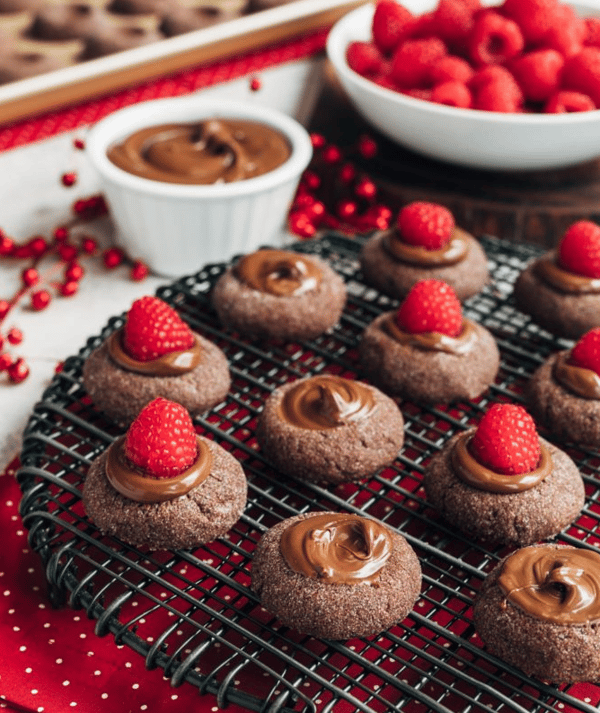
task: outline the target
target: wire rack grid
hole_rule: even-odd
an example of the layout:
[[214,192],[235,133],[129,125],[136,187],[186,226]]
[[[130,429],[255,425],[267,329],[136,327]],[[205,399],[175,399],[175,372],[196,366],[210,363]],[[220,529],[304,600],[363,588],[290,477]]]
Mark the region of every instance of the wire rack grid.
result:
[[[428,507],[420,481],[424,466],[452,435],[474,424],[492,401],[523,401],[523,386],[536,367],[553,351],[571,345],[538,328],[511,304],[512,283],[538,249],[482,236],[493,278],[491,284],[464,305],[465,315],[488,326],[498,341],[503,362],[496,383],[480,399],[444,408],[402,402],[406,432],[405,445],[395,462],[365,482],[328,488],[283,478],[261,455],[253,435],[258,413],[271,391],[291,379],[324,372],[363,379],[356,348],[363,328],[377,315],[398,304],[362,283],[357,258],[360,242],[335,235],[297,245],[298,250],[325,258],[346,280],[349,299],[340,323],[328,333],[307,344],[250,341],[222,329],[210,302],[211,289],[227,265],[212,265],[159,291],[158,295],[175,307],[192,328],[220,345],[229,359],[233,385],[226,400],[195,422],[198,432],[214,439],[241,461],[249,480],[249,500],[244,515],[227,536],[195,551],[147,552],[101,534],[85,514],[79,495],[89,465],[121,431],[94,407],[81,385],[81,366],[87,355],[123,323],[124,315],[112,317],[102,334],[90,339],[78,355],[68,359],[35,408],[26,430],[18,477],[22,492],[21,512],[31,545],[43,559],[52,602],[86,610],[99,636],[108,635],[144,656],[148,668],[161,667],[173,686],[190,685],[215,694],[221,707],[232,701],[253,711],[342,713],[346,711],[471,713],[477,711],[598,711],[600,688],[551,685],[529,678],[486,652],[471,625],[471,604],[482,579],[507,551],[481,546],[447,525]],[[281,519],[312,510],[355,512],[375,517],[401,532],[415,549],[423,569],[423,590],[409,617],[381,635],[343,642],[317,640],[288,629],[262,608],[249,586],[253,550],[262,534]],[[579,465],[586,485],[586,504],[578,521],[556,539],[587,548],[598,546],[600,456],[594,452],[559,443]]]

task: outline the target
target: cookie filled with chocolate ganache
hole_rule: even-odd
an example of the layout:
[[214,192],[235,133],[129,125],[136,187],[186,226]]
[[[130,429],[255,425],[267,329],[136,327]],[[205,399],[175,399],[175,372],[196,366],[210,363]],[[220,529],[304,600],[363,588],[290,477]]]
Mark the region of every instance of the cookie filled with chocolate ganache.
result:
[[264,123],[243,119],[223,118],[212,118],[201,122],[156,125],[142,128],[109,148],[107,155],[110,161],[126,172],[151,180],[170,183],[205,185],[236,182],[260,176],[272,171],[287,161],[291,154],[291,147],[286,137],[278,130]]
[[531,262],[520,274],[514,285],[514,298],[516,306],[538,324],[556,335],[571,339],[577,339],[591,329],[600,325],[600,226],[588,220],[581,220],[571,225],[563,235],[557,247]]
[[360,381],[324,374],[303,379],[281,386],[266,400],[257,425],[256,436],[262,452],[281,473],[307,481],[335,484],[363,480],[393,461],[400,451],[404,438],[404,423],[402,415],[395,402],[376,388]]
[[446,208],[438,204],[419,201],[404,206],[399,212],[396,223],[390,229],[376,233],[366,241],[361,251],[360,262],[365,281],[391,297],[402,300],[416,283],[424,279],[434,279],[441,280],[452,286],[458,298],[462,301],[480,292],[489,280],[489,272],[486,255],[480,244],[473,236],[456,226],[452,213]]
[[516,551],[499,563],[484,581],[475,601],[473,613],[475,628],[489,651],[527,674],[553,683],[600,682],[600,554],[595,550],[555,544],[545,544],[526,547]]
[[227,269],[217,282],[212,293],[212,302],[223,325],[230,329],[254,338],[267,338],[290,340],[312,339],[325,332],[339,321],[346,301],[346,289],[344,281],[326,262],[315,256],[309,256],[290,251],[274,249],[262,249],[243,256]]
[[264,608],[279,618],[282,623],[302,633],[322,638],[339,640],[378,634],[404,619],[412,608],[421,588],[421,570],[417,556],[404,537],[379,521],[356,515],[331,512],[310,512],[281,521],[263,535],[254,553],[251,576],[251,587],[258,595]]
[[383,313],[364,329],[359,346],[360,361],[372,380],[386,393],[403,399],[426,403],[447,403],[475,398],[484,392],[496,377],[500,362],[499,353],[494,337],[485,327],[463,316],[460,302],[451,286],[439,280],[428,279],[417,282],[397,310]]
[[428,502],[449,523],[471,537],[481,541],[507,545],[523,546],[554,536],[576,520],[584,504],[585,496],[583,480],[576,465],[566,453],[539,436],[533,419],[522,406],[515,404],[493,404],[484,415],[477,426],[451,438],[441,451],[434,455],[424,471],[423,482]]
[[532,414],[554,434],[573,443],[597,448],[600,444],[600,326],[585,333],[572,348],[552,354],[534,373],[527,386],[527,394]]
[[247,482],[241,465],[233,456],[215,442],[196,434],[189,413],[179,404],[160,397],[148,404],[139,414],[125,434],[112,443],[106,451],[91,463],[83,488],[83,503],[88,516],[103,533],[115,536],[131,544],[157,550],[197,547],[225,534],[239,519],[246,505]]
[[123,426],[129,424],[144,406],[159,395],[180,403],[193,415],[199,415],[223,400],[228,393],[230,380],[227,358],[220,348],[204,337],[192,331],[172,307],[157,297],[144,296],[133,303],[127,314],[123,327],[114,332],[88,356],[83,365],[83,383],[95,406],[103,411],[112,419]]

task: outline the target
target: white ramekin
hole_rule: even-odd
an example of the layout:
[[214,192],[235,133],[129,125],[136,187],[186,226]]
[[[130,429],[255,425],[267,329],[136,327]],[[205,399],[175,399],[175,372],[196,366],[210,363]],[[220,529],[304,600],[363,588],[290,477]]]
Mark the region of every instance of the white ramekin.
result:
[[[311,141],[307,131],[291,117],[267,107],[240,102],[207,99],[194,95],[181,98],[156,100],[138,104],[113,113],[96,124],[86,138],[86,149],[91,162],[99,173],[102,187],[116,228],[116,241],[132,259],[143,260],[153,272],[163,276],[177,277],[195,272],[206,264],[228,260],[235,254],[250,252],[262,245],[282,245],[286,215],[300,178],[312,155]],[[237,182],[209,185],[188,185],[154,181],[131,174],[117,167],[107,157],[107,148],[138,129],[164,123],[200,121],[211,117],[254,120],[270,126],[284,134],[291,145],[291,156],[284,164],[264,175]]]

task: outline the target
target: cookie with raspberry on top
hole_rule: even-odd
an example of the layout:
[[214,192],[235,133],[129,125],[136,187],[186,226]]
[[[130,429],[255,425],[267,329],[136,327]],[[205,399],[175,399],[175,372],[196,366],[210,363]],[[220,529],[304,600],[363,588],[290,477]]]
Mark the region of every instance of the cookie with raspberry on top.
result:
[[528,398],[532,413],[556,436],[579,445],[595,447],[600,446],[600,326],[585,333],[572,348],[552,354],[534,373],[528,385]]
[[359,347],[361,364],[376,384],[385,392],[402,399],[425,403],[443,404],[475,398],[484,392],[496,378],[500,361],[499,352],[495,339],[485,327],[463,316],[461,305],[452,287],[440,280],[429,279],[417,282],[397,310],[381,314],[363,331]]
[[452,286],[460,302],[480,292],[489,280],[489,272],[486,255],[480,244],[473,236],[456,226],[452,213],[442,205],[423,201],[416,201],[405,206],[400,210],[395,225],[385,231],[378,232],[368,239],[361,250],[360,259],[361,268],[366,282],[393,298],[402,299],[418,281],[425,279],[442,280]]
[[600,326],[600,225],[588,220],[581,220],[572,224],[561,237],[557,247],[531,262],[520,274],[514,285],[514,301],[519,310],[528,315],[539,325],[558,336],[576,340],[592,328]]
[[189,413],[179,404],[159,396],[144,407],[124,435],[113,442],[106,451],[92,462],[83,487],[83,502],[87,515],[103,533],[117,537],[130,544],[155,550],[195,548],[225,534],[239,519],[246,504],[247,482],[241,465],[232,455],[212,440],[196,435]]
[[220,348],[192,330],[172,307],[158,297],[144,296],[134,302],[127,313],[123,326],[110,334],[87,358],[83,366],[83,384],[96,407],[120,425],[128,425],[145,405],[155,398],[160,396],[179,402],[194,416],[203,413],[223,400],[228,392],[230,384],[230,376],[227,358]]
[[481,541],[497,544],[524,546],[556,535],[576,519],[584,504],[584,484],[576,465],[566,453],[539,436],[533,418],[521,405],[498,402],[490,407],[475,427],[452,437],[440,451],[434,455],[424,471],[423,482],[428,502],[449,523],[471,537]]

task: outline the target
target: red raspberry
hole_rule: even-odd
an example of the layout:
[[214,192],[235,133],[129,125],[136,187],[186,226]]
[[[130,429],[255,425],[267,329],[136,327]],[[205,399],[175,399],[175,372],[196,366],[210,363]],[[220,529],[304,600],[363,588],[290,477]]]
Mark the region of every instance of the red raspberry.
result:
[[127,315],[123,335],[123,345],[125,350],[130,356],[139,361],[147,361],[158,358],[165,354],[177,351],[182,351],[193,346],[195,339],[193,334],[188,326],[170,306],[158,298],[150,296],[144,296],[133,303]]
[[558,0],[505,0],[499,8],[500,12],[513,20],[519,25],[522,35],[527,43],[534,44],[541,42],[544,37],[555,23],[555,17],[558,4]]
[[378,49],[372,43],[358,41],[354,41],[348,45],[346,52],[346,59],[349,67],[360,75],[366,77],[370,77],[378,75],[382,71],[383,65],[383,59]]
[[557,92],[549,98],[544,107],[544,113],[570,113],[582,111],[588,111],[595,110],[596,106],[589,96],[573,91],[564,90]]
[[408,37],[414,18],[412,13],[402,5],[392,0],[379,0],[375,7],[372,24],[372,35],[375,46],[384,54],[390,54]]
[[571,350],[568,362],[572,365],[591,370],[600,376],[600,326],[589,331],[583,335]]
[[465,84],[469,82],[473,76],[474,71],[469,63],[460,57],[452,55],[447,55],[439,60],[434,66],[431,71],[431,79],[434,84],[438,84],[449,81],[457,81]]
[[424,13],[414,18],[411,24],[410,31],[410,39],[426,39],[434,37],[437,37],[437,31],[434,24],[434,12]]
[[544,46],[558,51],[566,58],[577,54],[581,51],[586,35],[586,26],[584,21],[576,15],[572,8],[566,5],[559,5],[555,13],[554,23],[544,37],[543,42]]
[[431,101],[431,97],[432,91],[429,89],[414,88],[412,89],[402,90],[402,94],[404,94],[413,98],[425,101]]
[[433,14],[433,26],[438,36],[447,43],[452,46],[458,46],[463,45],[472,30],[474,22],[474,15],[477,8],[465,0],[439,0],[437,7]]
[[491,65],[475,73],[469,87],[473,93],[473,108],[487,111],[510,112],[519,112],[523,102],[523,95],[516,81],[510,72],[502,66]]
[[523,407],[515,404],[494,404],[483,416],[469,444],[470,453],[481,465],[495,472],[507,475],[514,475],[530,472],[537,467],[540,456],[540,444],[535,424],[532,418]]
[[479,13],[475,20],[474,27],[469,39],[469,55],[474,64],[480,66],[491,64],[502,63],[515,57],[524,49],[524,39],[518,25],[510,19],[504,17],[497,12],[490,10]]
[[510,68],[523,93],[525,99],[534,102],[541,102],[546,100],[558,90],[562,71],[564,64],[564,57],[554,49],[543,49],[527,53],[517,58],[510,64]]
[[590,46],[586,46],[576,55],[567,59],[563,71],[562,88],[577,91],[591,97],[597,107],[600,106],[600,48]]
[[431,72],[436,62],[446,54],[446,48],[443,42],[435,37],[430,39],[408,40],[401,45],[393,56],[390,74],[392,80],[400,86],[406,88],[418,88],[427,87],[431,82]]
[[571,225],[564,234],[558,246],[558,260],[564,269],[579,275],[592,278],[600,278],[600,226],[588,220],[580,220]]
[[452,287],[443,281],[431,279],[426,279],[416,283],[401,304],[396,315],[396,321],[400,329],[410,334],[418,334],[434,332],[445,334],[452,337],[456,337],[461,333],[463,321],[461,305]]
[[584,39],[584,45],[600,47],[600,18],[587,18],[584,20],[586,31]]
[[472,96],[470,91],[464,83],[457,81],[446,81],[434,86],[431,93],[431,101],[440,104],[462,108],[470,108],[472,104]]
[[398,229],[403,241],[411,245],[422,246],[429,250],[438,250],[448,243],[455,225],[454,219],[451,212],[441,205],[433,203],[417,201],[404,206],[399,213],[397,221]]
[[147,475],[162,478],[175,477],[190,467],[197,458],[197,439],[191,418],[187,410],[179,404],[159,396],[145,406],[131,425],[125,437],[124,450],[126,457],[137,467],[142,469]]

